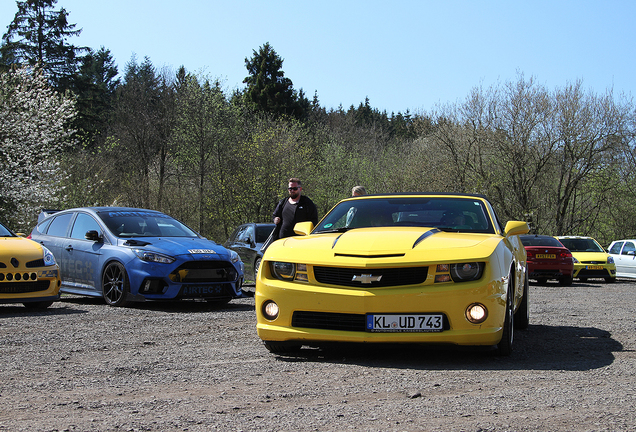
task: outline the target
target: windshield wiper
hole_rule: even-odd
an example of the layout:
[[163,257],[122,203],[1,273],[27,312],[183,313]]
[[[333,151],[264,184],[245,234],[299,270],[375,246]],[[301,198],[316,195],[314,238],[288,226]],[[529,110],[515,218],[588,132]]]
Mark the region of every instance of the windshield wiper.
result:
[[341,228],[337,228],[331,229],[318,231],[315,233],[334,233],[338,232],[339,233],[348,231],[350,229],[354,229],[351,227],[339,227]]

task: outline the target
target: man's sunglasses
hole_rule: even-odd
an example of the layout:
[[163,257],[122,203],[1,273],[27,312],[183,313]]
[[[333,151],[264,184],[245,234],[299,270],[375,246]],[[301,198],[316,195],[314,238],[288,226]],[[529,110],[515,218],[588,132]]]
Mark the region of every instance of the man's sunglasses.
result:
[[299,187],[288,187],[288,190],[291,191],[295,191],[299,189]]

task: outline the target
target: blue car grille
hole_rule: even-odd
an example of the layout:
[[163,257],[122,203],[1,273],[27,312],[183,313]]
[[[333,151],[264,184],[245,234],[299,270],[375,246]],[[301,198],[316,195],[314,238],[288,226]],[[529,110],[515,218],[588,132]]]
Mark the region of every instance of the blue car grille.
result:
[[185,283],[225,282],[232,282],[236,280],[238,276],[237,271],[231,263],[226,261],[190,261],[183,264],[171,273],[170,277],[174,282]]
[[[315,266],[313,268],[315,279],[320,283],[332,285],[365,288],[371,288],[408,285],[421,284],[427,279],[428,267],[383,268],[379,269],[324,267]],[[366,283],[361,282],[361,275],[368,275],[373,276],[366,280]]]

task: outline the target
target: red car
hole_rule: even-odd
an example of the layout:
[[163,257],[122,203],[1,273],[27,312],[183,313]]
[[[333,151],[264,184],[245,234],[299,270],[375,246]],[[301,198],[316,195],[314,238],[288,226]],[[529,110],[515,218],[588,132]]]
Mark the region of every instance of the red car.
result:
[[520,238],[526,250],[529,278],[535,280],[540,284],[545,284],[548,279],[557,279],[561,285],[568,286],[572,284],[574,263],[572,253],[561,242],[552,236],[542,235],[521,235]]

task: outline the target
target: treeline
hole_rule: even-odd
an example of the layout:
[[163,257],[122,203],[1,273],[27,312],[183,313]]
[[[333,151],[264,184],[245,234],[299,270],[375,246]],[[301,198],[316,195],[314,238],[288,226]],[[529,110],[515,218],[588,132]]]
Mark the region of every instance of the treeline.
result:
[[[35,222],[38,207],[67,207],[91,205],[122,205],[158,209],[171,214],[216,241],[223,242],[235,225],[250,221],[269,221],[277,200],[286,195],[287,178],[301,177],[305,193],[316,202],[321,216],[356,185],[364,185],[370,193],[422,191],[470,192],[487,194],[503,219],[530,219],[535,232],[556,235],[592,235],[607,245],[612,239],[636,236],[633,181],[635,114],[632,98],[608,92],[600,95],[585,89],[580,81],[550,90],[521,74],[515,80],[486,88],[477,87],[461,102],[439,106],[429,112],[388,114],[373,108],[368,99],[356,106],[328,110],[321,106],[317,92],[311,100],[283,74],[283,60],[267,42],[246,59],[245,89],[228,92],[215,78],[191,73],[185,68],[156,70],[150,59],[131,59],[120,76],[108,49],[75,51],[75,66],[53,73],[46,70],[47,59],[33,57],[18,45],[29,45],[28,36],[20,37],[17,24],[10,26],[0,49],[4,79],[0,81],[3,96],[28,91],[15,77],[25,67],[37,76],[39,71],[56,96],[38,95],[38,99],[74,103],[75,118],[63,120],[65,131],[59,131],[49,116],[30,129],[43,132],[26,138],[12,130],[9,122],[0,127],[1,147],[34,155],[44,146],[39,139],[49,127],[57,138],[46,143],[46,177],[26,159],[13,163],[0,160],[3,176],[14,185],[0,185],[1,216],[17,229],[28,230]],[[47,111],[50,104],[31,104],[9,96],[0,98],[0,120],[29,111],[33,115],[20,117],[24,123]],[[47,13],[68,13],[52,10],[56,0],[28,0],[17,14],[32,12],[28,5],[42,2]],[[15,193],[17,177],[9,173],[19,169],[21,182],[40,192],[23,195]]]

